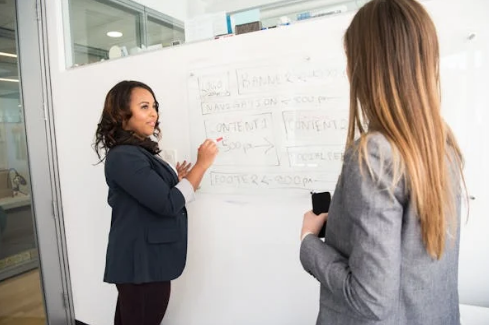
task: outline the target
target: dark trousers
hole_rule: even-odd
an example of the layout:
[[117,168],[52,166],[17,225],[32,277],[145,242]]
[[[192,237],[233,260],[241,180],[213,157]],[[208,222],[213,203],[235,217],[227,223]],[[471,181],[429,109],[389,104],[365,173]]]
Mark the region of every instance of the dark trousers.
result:
[[167,308],[170,296],[171,289],[170,280],[163,282],[158,282],[139,284],[116,284],[118,292],[118,297],[114,321],[114,325],[160,325]]

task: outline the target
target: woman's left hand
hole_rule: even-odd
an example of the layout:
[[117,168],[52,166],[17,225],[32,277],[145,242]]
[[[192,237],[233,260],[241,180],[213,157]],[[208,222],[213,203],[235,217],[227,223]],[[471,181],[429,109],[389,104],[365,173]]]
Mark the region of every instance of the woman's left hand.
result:
[[317,236],[319,233],[322,227],[326,221],[328,216],[328,213],[322,213],[318,215],[315,214],[311,211],[307,211],[304,215],[303,224],[300,238],[302,239],[305,233],[311,233]]
[[180,182],[187,174],[189,172],[192,165],[191,163],[187,163],[185,159],[182,163],[178,162],[177,163],[176,167],[178,174],[178,178]]

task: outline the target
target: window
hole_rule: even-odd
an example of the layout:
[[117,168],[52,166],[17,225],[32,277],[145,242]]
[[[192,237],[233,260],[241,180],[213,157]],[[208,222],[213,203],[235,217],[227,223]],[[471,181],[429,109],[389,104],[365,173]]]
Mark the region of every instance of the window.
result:
[[119,57],[130,50],[141,46],[140,29],[140,15],[136,12],[110,2],[78,0],[70,0],[71,35],[73,46],[73,61],[74,65],[79,65],[96,62],[113,57]]
[[[302,20],[319,17],[332,15],[356,10],[365,4],[369,0],[291,0],[275,1],[273,2],[264,0],[260,5],[255,8],[261,9],[260,10],[261,23],[263,28],[268,28],[291,23]],[[242,8],[230,13],[233,14],[247,10],[247,8]]]
[[[181,2],[146,0],[64,0],[69,6],[69,15],[67,23],[69,27],[67,44],[70,44],[67,55],[67,67],[83,65],[130,55],[144,51],[182,44],[186,41],[209,39],[225,34],[230,30],[235,31],[235,26],[260,21],[252,30],[271,28],[292,23],[302,20],[356,10],[369,0],[256,0],[250,1],[238,0],[234,1],[212,0],[190,0]],[[253,21],[238,22],[248,15],[242,11],[255,10],[258,14]],[[201,35],[202,24],[210,24],[214,33]],[[184,20],[188,23],[187,36],[185,40]],[[215,13],[219,19],[217,24],[212,18]],[[193,38],[188,35],[194,35],[196,30],[200,38]],[[171,11],[178,19],[167,14]],[[234,18],[241,15],[240,19]]]
[[129,0],[68,0],[69,6],[70,51],[67,56],[67,67],[78,66],[135,54],[145,50],[184,43],[184,34],[183,23],[171,17]]
[[184,43],[184,34],[183,29],[174,29],[172,25],[170,25],[166,22],[160,21],[152,17],[148,17],[147,24],[147,41],[149,46],[152,46],[160,44],[164,47],[167,46],[176,45]]

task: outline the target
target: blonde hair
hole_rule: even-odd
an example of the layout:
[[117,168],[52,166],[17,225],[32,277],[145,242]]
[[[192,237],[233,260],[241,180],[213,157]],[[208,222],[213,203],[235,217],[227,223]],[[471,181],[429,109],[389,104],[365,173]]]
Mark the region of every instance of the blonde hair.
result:
[[[456,219],[456,192],[460,187],[460,178],[451,176],[450,166],[456,166],[455,171],[462,178],[463,157],[454,135],[441,116],[440,107],[439,68],[439,46],[435,27],[427,12],[419,3],[413,0],[372,0],[360,9],[353,19],[345,34],[344,40],[350,83],[350,113],[347,141],[347,149],[353,145],[356,135],[360,135],[359,148],[359,164],[365,161],[367,165],[366,154],[368,137],[371,132],[381,132],[391,144],[393,152],[393,170],[395,184],[403,177],[406,181],[412,204],[420,220],[423,241],[428,254],[434,258],[440,259],[444,251],[447,228],[450,224],[451,232],[456,230],[457,222],[448,222],[448,218]],[[457,182],[452,184],[452,179]]]

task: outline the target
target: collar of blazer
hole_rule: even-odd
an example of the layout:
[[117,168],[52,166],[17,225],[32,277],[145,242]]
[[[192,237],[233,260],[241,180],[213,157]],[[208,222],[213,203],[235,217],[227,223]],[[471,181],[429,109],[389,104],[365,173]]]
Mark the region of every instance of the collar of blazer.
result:
[[156,155],[151,154],[150,152],[145,149],[139,146],[139,150],[142,152],[154,162],[156,162],[155,166],[162,166],[164,169],[164,173],[166,174],[162,174],[162,170],[158,168],[155,168],[155,170],[159,175],[163,177],[167,176],[168,172],[172,177],[172,178],[175,183],[170,185],[175,186],[179,181],[178,180],[178,175],[176,174],[174,169],[166,162],[163,159]]

